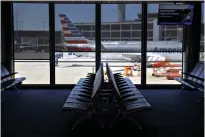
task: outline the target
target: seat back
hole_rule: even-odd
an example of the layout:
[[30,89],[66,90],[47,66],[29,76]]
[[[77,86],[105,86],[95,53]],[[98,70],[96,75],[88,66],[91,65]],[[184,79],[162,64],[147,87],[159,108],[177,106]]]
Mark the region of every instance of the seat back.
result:
[[[10,74],[10,73],[6,67],[5,67],[3,63],[1,63],[1,77],[5,76]],[[10,75],[9,77],[7,77],[2,80],[1,79],[1,83],[7,81],[7,80],[11,80],[12,79]]]
[[[195,74],[198,70],[200,67],[200,63],[197,63],[190,73],[188,74],[192,75],[196,75]],[[194,78],[190,76],[189,75],[187,79],[192,80]]]
[[95,76],[95,79],[93,85],[93,90],[91,98],[92,102],[95,102],[99,96],[99,94],[102,89],[102,88],[104,81],[104,74],[103,69],[103,65],[102,62]]
[[115,100],[118,108],[119,108],[120,111],[125,111],[126,110],[123,104],[122,103],[122,97],[118,88],[113,74],[107,62],[106,64],[106,68],[108,79],[108,80],[112,85],[114,93]]
[[[194,76],[198,77],[202,79],[204,79],[204,63],[202,62],[200,62],[200,65],[197,71]],[[198,83],[203,85],[204,83],[204,81],[202,80],[198,80],[200,79],[193,78],[193,82],[194,81]]]
[[[199,77],[199,78],[204,79],[204,68]],[[202,80],[197,80],[197,84],[198,82],[199,84],[204,85],[204,81]]]

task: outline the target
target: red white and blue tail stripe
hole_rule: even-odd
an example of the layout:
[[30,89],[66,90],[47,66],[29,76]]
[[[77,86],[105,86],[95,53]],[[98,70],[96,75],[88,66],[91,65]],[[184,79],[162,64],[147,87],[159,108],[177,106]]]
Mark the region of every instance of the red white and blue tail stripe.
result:
[[59,14],[59,17],[61,22],[64,35],[65,41],[68,44],[88,44],[88,39],[85,38],[82,33],[80,33],[76,27],[74,25],[67,17],[65,14]]

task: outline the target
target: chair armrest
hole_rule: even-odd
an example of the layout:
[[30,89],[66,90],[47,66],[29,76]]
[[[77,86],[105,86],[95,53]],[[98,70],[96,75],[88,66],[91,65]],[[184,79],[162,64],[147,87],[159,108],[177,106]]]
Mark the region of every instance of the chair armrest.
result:
[[183,72],[181,73],[189,76],[194,76],[190,74],[185,72]]
[[17,74],[19,72],[13,72],[15,73],[11,73],[1,77],[1,80],[10,76]]
[[204,78],[200,78],[193,75],[186,73],[182,73],[189,76],[190,76],[199,80],[204,81]]
[[204,81],[204,78],[200,78],[195,76],[192,77],[195,78],[199,80]]

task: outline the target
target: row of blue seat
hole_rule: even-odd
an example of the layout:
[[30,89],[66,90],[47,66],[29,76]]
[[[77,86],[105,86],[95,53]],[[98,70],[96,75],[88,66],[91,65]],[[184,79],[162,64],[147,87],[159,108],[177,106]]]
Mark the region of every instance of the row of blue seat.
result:
[[[107,106],[108,106],[113,102],[116,106],[118,110],[116,115],[114,113],[116,120],[121,118],[117,117],[122,114],[126,118],[136,124],[137,123],[137,126],[141,129],[142,129],[138,122],[130,117],[130,116],[124,114],[128,114],[134,111],[138,111],[144,109],[151,108],[151,107],[140,92],[137,89],[130,79],[126,78],[121,78],[123,77],[117,74],[114,76],[111,71],[107,63],[106,65],[106,69],[109,80],[109,82],[104,81],[103,65],[102,63],[96,74],[88,74],[86,78],[81,78],[71,92],[63,106],[63,110],[69,110],[81,112],[86,112],[86,115],[78,121],[76,123],[78,123],[88,116],[88,114],[92,113],[94,112],[97,117],[97,122],[98,120],[103,128],[104,128],[104,124],[102,122],[103,120],[99,118],[103,117],[102,108],[101,104],[103,104],[102,100],[106,97],[112,99],[108,99],[106,100],[111,100],[111,102],[107,101]],[[112,124],[115,120],[113,118],[111,122],[110,120],[110,127]],[[75,124],[74,124],[72,128],[73,130],[76,125],[77,124]],[[105,93],[109,93],[106,96]],[[115,84],[117,83],[118,85]]]
[[[191,87],[189,88],[195,89],[202,92],[204,95],[204,62],[200,62],[198,63],[197,63],[190,73],[182,73],[187,77],[181,78],[173,78],[177,81],[181,83],[182,83],[183,87],[181,88],[180,92],[184,90],[185,87]],[[199,100],[198,103],[204,98],[203,96],[202,99]]]
[[24,77],[15,78],[11,77],[15,75],[18,72],[10,73],[6,67],[5,67],[3,63],[1,63],[1,91],[3,91],[10,88],[14,87],[15,88],[19,91],[16,87],[16,85],[21,84],[26,78]]

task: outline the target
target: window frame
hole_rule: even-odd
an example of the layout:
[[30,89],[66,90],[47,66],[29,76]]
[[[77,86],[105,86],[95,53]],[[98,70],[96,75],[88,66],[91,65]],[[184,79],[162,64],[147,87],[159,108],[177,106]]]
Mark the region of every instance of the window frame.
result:
[[[135,4],[141,4],[142,8],[142,16],[141,25],[144,27],[141,27],[141,48],[142,58],[145,54],[146,56],[147,39],[149,39],[147,36],[147,31],[149,31],[148,27],[147,29],[147,24],[149,21],[145,19],[147,12],[148,7],[146,6],[149,4],[160,4],[158,3],[160,2],[138,2]],[[72,84],[63,85],[59,84],[55,84],[55,71],[54,60],[55,48],[52,48],[56,46],[55,45],[51,45],[50,56],[49,60],[50,62],[50,77],[51,81],[50,85],[44,85],[47,89],[47,87],[57,88],[66,87],[64,88],[70,87],[74,87],[74,85]],[[70,4],[68,3],[75,4],[82,4],[82,2],[56,2],[58,1],[52,2],[39,1],[33,2],[25,2],[17,1],[11,3],[29,3],[48,4],[49,6],[49,17],[55,16],[50,11],[54,10],[55,13],[55,4]],[[145,68],[145,70],[143,73],[142,71],[141,79],[141,83],[139,86],[143,88],[147,88],[150,87],[150,85],[147,85],[146,82],[146,73],[146,60],[142,60],[142,69]],[[49,31],[52,31],[50,30],[52,27],[54,23],[54,29],[55,27],[55,18],[51,18],[53,19],[52,23],[50,21],[49,25]],[[96,34],[95,37],[95,42],[96,40],[99,44],[99,36],[98,37],[98,39],[96,35],[97,31],[93,32],[92,33],[91,37],[94,34]],[[99,14],[99,9],[101,10],[101,6],[99,3],[98,8],[96,6],[95,9],[96,14],[98,12]],[[23,85],[20,87],[28,87],[32,86],[33,87],[38,86],[34,84],[30,84],[32,85]],[[96,55],[99,54],[100,49],[97,50],[97,45],[95,51]],[[48,34],[50,35],[50,40],[48,41],[51,41],[51,37],[56,37],[52,34]],[[159,3],[170,3],[171,2],[163,1],[161,2]],[[98,59],[99,61],[100,56],[98,56],[95,61],[96,63]],[[163,83],[162,87],[170,86],[170,85],[164,85]],[[74,52],[84,52],[82,51],[71,51]],[[96,26],[96,21],[95,23],[95,28],[99,28],[97,27]],[[97,32],[100,33],[101,33],[101,29]],[[146,32],[142,31],[142,29],[146,30]],[[172,87],[176,86],[175,85],[171,85],[171,88]],[[98,21],[98,26],[101,25]],[[91,25],[92,29],[93,30],[93,25]],[[133,37],[133,39],[136,39],[136,37]],[[158,88],[161,85],[157,85]],[[109,26],[111,27],[110,30],[112,27],[112,25]],[[151,87],[153,87],[153,85],[151,85]],[[97,35],[101,35],[102,34],[99,34]],[[95,6],[97,5],[96,3]],[[49,21],[51,20],[50,18]],[[179,86],[178,84],[177,87]],[[92,3],[91,1],[90,3]],[[41,85],[43,86],[43,84]],[[55,33],[55,30],[54,31]],[[101,40],[101,37],[100,38]]]

